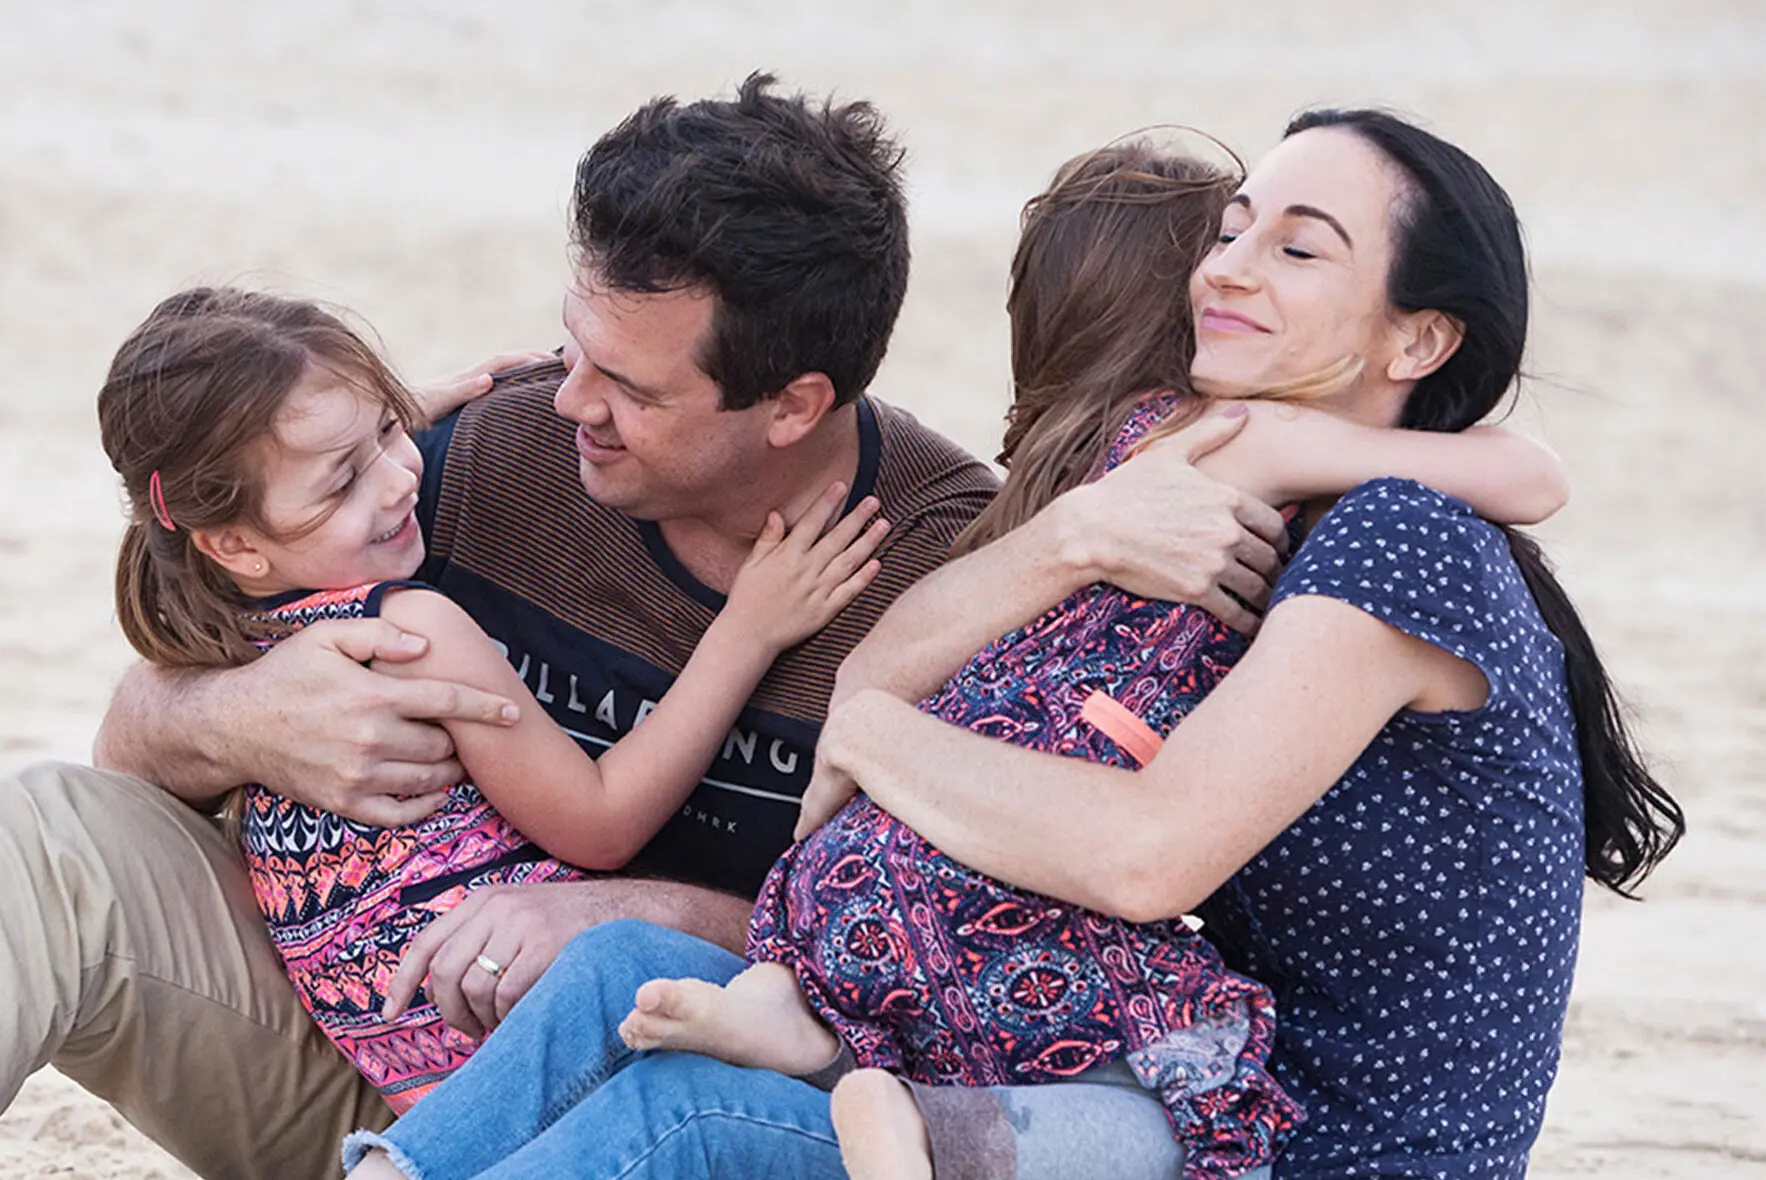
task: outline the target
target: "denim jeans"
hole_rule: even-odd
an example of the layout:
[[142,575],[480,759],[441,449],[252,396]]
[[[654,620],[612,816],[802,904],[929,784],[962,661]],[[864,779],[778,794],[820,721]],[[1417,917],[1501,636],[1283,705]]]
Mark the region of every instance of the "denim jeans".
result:
[[574,940],[470,1061],[384,1133],[357,1132],[344,1142],[344,1164],[351,1167],[371,1148],[379,1147],[414,1180],[449,1180],[454,1177],[580,1176],[608,1180],[642,1180],[698,1176],[784,1176],[836,1180],[845,1177],[830,1117],[827,1094],[795,1079],[767,1071],[742,1069],[696,1055],[630,1051],[615,1032],[642,982],[659,977],[693,977],[724,983],[745,966],[740,957],[684,934],[640,922],[620,921],[593,928]]
[[[659,977],[694,977],[724,984],[746,965],[736,955],[692,937],[641,922],[620,921],[580,934],[469,1062],[384,1133],[356,1132],[344,1142],[344,1165],[352,1168],[370,1148],[380,1148],[413,1180],[576,1176],[596,1180],[689,1180],[724,1176],[840,1180],[845,1177],[824,1091],[771,1071],[743,1069],[692,1054],[630,1051],[616,1033],[642,982]],[[968,1139],[982,1151],[957,1150],[938,1161],[941,1174],[1034,1180],[1168,1180],[1181,1174],[1183,1156],[1159,1102],[1119,1066],[1101,1068],[1070,1083],[959,1092],[915,1090],[930,1120],[933,1143]],[[940,1133],[940,1123],[973,1133],[953,1139]],[[1246,1180],[1267,1178],[1261,1168]]]

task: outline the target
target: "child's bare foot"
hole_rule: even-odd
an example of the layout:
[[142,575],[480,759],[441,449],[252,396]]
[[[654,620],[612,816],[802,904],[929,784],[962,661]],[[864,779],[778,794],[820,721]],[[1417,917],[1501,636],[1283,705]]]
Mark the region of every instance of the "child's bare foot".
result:
[[851,1180],[932,1180],[933,1170],[927,1127],[907,1087],[892,1075],[880,1069],[862,1069],[843,1077],[832,1092],[831,1111],[845,1167]]
[[790,1075],[806,1075],[830,1063],[839,1052],[839,1042],[810,1009],[789,967],[770,962],[752,965],[722,987],[699,979],[651,980],[638,990],[634,1009],[621,1024],[618,1032],[626,1044],[633,1049],[662,1049],[697,1053],[740,1066],[767,1069]]

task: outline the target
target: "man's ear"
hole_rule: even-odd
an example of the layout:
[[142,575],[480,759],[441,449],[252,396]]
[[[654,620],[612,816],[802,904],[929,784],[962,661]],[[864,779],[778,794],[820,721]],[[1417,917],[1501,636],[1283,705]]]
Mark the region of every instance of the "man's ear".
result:
[[836,393],[831,381],[825,374],[813,371],[802,374],[787,384],[769,403],[768,443],[781,449],[796,444],[813,431],[834,408]]
[[223,528],[208,530],[192,530],[191,539],[198,550],[235,578],[249,580],[261,578],[269,568],[265,556],[257,546],[255,536],[237,527],[229,526]]
[[1404,313],[1396,325],[1400,335],[1399,348],[1387,365],[1386,375],[1392,382],[1415,382],[1436,371],[1451,358],[1464,341],[1465,329],[1462,321],[1437,309]]

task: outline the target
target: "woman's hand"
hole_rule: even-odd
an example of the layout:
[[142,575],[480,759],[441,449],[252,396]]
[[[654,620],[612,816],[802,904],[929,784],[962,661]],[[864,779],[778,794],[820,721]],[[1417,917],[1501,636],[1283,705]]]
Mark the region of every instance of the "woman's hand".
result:
[[862,788],[854,773],[859,747],[879,709],[913,708],[880,690],[868,689],[859,692],[831,711],[823,726],[817,743],[811,781],[802,799],[800,817],[794,832],[794,839],[802,840],[833,818]]
[[788,530],[778,512],[769,513],[765,526],[734,580],[718,621],[766,650],[770,658],[816,633],[868,586],[881,567],[871,556],[889,532],[889,521],[873,518],[881,505],[876,497],[867,497],[836,522],[848,489],[838,481],[828,487],[812,507]]
[[492,389],[494,374],[525,365],[551,359],[553,353],[542,351],[512,351],[498,354],[454,376],[432,379],[412,387],[411,391],[421,410],[425,424],[432,424]]

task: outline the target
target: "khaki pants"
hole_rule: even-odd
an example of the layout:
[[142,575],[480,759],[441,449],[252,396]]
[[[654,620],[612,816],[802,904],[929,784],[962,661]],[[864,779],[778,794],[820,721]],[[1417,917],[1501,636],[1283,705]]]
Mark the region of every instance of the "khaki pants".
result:
[[0,780],[0,1110],[10,1103],[28,1074],[49,1063],[119,1110],[133,1124],[201,1175],[216,1178],[322,1177],[338,1174],[340,1137],[356,1127],[384,1128],[392,1116],[375,1092],[328,1043],[297,1002],[253,903],[241,858],[212,822],[146,782],[71,765],[41,764]]

